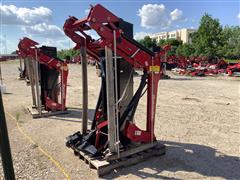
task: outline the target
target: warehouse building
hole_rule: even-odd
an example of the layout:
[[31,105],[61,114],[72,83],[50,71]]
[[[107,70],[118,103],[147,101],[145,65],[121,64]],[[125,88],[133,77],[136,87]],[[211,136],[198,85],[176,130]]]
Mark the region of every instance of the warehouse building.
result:
[[184,43],[191,43],[191,39],[190,34],[197,31],[196,29],[191,29],[183,28],[185,29],[180,29],[168,32],[161,32],[153,34],[150,36],[152,39],[156,39],[157,43],[158,42],[162,39],[166,40],[167,39],[172,39],[170,38],[180,40]]

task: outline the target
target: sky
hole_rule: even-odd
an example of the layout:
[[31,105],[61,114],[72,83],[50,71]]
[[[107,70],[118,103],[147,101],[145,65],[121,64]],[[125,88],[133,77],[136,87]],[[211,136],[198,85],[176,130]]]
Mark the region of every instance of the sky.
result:
[[[160,1],[132,0],[105,0],[103,1],[77,0],[1,0],[0,9],[1,18],[0,19],[1,28],[0,41],[1,44],[0,49],[0,54],[10,53],[16,50],[19,40],[24,37],[28,37],[36,41],[41,45],[55,46],[59,49],[74,48],[74,43],[65,35],[62,29],[64,23],[68,16],[74,16],[80,19],[87,16],[90,4],[95,5],[99,3],[108,9],[114,14],[131,23],[134,25],[134,39],[140,39],[155,32],[170,31],[182,28],[190,28],[197,29],[201,18],[206,13],[210,14],[213,18],[217,18],[223,26],[240,26],[240,0],[167,0]],[[97,36],[93,33],[91,33],[93,38]]]

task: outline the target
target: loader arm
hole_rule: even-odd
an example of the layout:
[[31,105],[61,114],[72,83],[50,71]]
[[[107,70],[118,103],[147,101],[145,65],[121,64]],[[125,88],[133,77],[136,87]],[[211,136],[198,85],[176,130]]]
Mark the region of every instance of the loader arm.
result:
[[67,63],[60,59],[48,56],[49,55],[44,54],[40,48],[37,48],[38,43],[26,37],[25,37],[19,42],[18,47],[18,53],[21,54],[21,57],[28,58],[39,61],[40,64],[45,64],[48,68],[57,70],[61,76],[61,84],[62,88],[61,99],[61,103],[59,103],[47,96],[45,97],[46,103],[45,105],[46,109],[55,110],[53,111],[60,110],[65,110],[66,108],[66,96],[67,86],[68,68]]
[[[158,82],[160,78],[161,74],[161,56],[167,52],[167,46],[165,51],[153,52],[143,46],[132,38],[127,36],[127,33],[122,30],[119,25],[123,20],[115,15],[105,8],[99,4],[96,5],[92,6],[87,17],[82,19],[78,19],[74,17],[70,17],[66,20],[63,28],[66,35],[70,37],[76,44],[76,48],[78,49],[83,46],[87,46],[86,47],[90,56],[93,54],[98,56],[98,51],[102,49],[103,50],[106,46],[112,49],[112,51],[115,51],[114,47],[114,43],[116,43],[116,54],[124,59],[132,65],[136,69],[142,69],[147,75],[145,80],[147,84],[147,114],[146,131],[142,131],[142,136],[137,137],[134,133],[140,129],[134,124],[128,124],[126,130],[126,136],[133,141],[138,142],[151,142],[155,140],[154,131],[154,126],[156,103],[158,86]],[[89,30],[94,30],[100,37],[101,39],[95,40],[85,33]]]

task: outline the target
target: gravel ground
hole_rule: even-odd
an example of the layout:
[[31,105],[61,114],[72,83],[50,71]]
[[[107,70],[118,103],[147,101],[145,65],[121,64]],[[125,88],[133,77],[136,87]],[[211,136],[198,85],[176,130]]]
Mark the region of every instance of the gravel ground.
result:
[[[156,114],[155,133],[158,139],[162,140],[167,146],[167,154],[161,157],[153,158],[133,166],[119,169],[102,178],[110,179],[114,178],[121,179],[138,179],[142,178],[157,179],[240,179],[239,147],[240,143],[239,100],[239,80],[236,78],[224,77],[204,77],[204,78],[176,76],[171,74],[172,79],[168,80],[161,80],[159,84],[159,90]],[[83,161],[74,156],[72,151],[65,147],[65,137],[81,129],[81,72],[80,65],[70,65],[70,70],[67,97],[67,103],[70,114],[54,116],[49,118],[33,119],[26,111],[26,107],[31,105],[31,100],[30,87],[27,87],[24,81],[17,80],[18,74],[17,70],[18,62],[3,62],[2,69],[5,83],[7,87],[8,94],[3,95],[5,110],[15,117],[19,117],[18,122],[28,135],[30,135],[37,145],[31,144],[18,130],[15,122],[6,114],[14,166],[17,179],[64,179],[65,177],[59,169],[44,155],[39,151],[38,146],[42,147],[57,160],[61,164],[72,179],[96,179],[97,177],[94,171],[90,169]],[[100,83],[96,76],[94,67],[89,66],[89,119],[92,116],[98,94]],[[146,97],[143,97],[136,113],[135,120],[140,127],[144,128],[145,124],[146,106]],[[135,89],[138,85],[139,77],[135,77]],[[0,169],[1,174],[0,179],[3,179],[2,169]]]

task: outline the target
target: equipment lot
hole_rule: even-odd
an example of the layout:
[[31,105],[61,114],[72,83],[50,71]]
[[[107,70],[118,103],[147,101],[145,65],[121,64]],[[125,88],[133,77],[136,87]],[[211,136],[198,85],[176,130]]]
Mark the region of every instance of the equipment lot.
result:
[[[240,175],[240,164],[239,160],[240,154],[240,134],[239,129],[240,125],[239,116],[239,79],[230,77],[193,77],[175,76],[171,74],[172,79],[166,80],[161,80],[159,84],[158,99],[156,111],[155,132],[157,138],[167,145],[167,151],[166,155],[152,159],[127,168],[118,169],[103,178],[135,179],[137,178],[188,179],[195,179],[206,178],[239,179]],[[69,107],[69,114],[37,119],[32,119],[25,107],[31,105],[31,96],[30,87],[27,87],[25,82],[17,80],[18,74],[17,67],[19,61],[3,62],[2,64],[3,78],[6,85],[8,94],[3,95],[4,102],[12,152],[16,177],[18,179],[64,179],[65,177],[58,167],[41,152],[38,147],[40,147],[47,151],[53,158],[59,162],[71,179],[93,179],[97,178],[96,174],[85,163],[74,156],[71,149],[68,149],[65,145],[65,137],[76,131],[81,129],[81,114],[80,110],[81,104],[81,66],[77,64],[70,64],[67,98],[67,107]],[[93,114],[99,91],[100,81],[96,75],[95,66],[88,66],[89,117]],[[142,99],[136,113],[135,119],[141,127],[141,120],[146,118],[145,107],[146,103]],[[19,131],[14,120],[10,116],[18,117],[18,121],[23,130],[38,144],[32,145]],[[136,76],[135,81],[140,80]],[[4,176],[1,174],[0,179]]]

